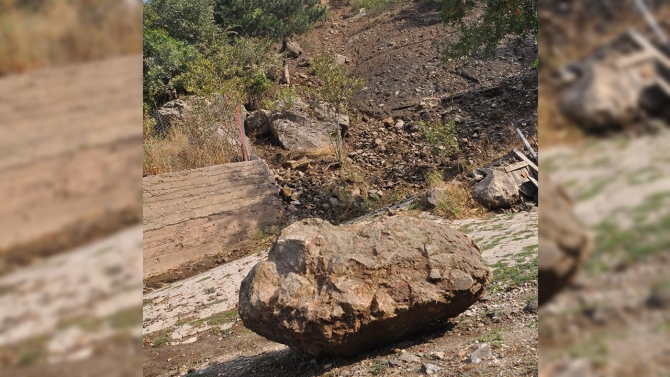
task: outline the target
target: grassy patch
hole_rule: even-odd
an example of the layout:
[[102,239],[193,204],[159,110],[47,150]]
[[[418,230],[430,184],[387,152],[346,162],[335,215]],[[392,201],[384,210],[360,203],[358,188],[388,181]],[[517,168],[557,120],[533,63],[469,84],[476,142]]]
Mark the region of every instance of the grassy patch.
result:
[[201,327],[205,324],[212,326],[216,326],[224,324],[233,321],[237,318],[238,314],[237,309],[228,311],[214,314],[208,317],[191,321],[189,324],[194,327]]
[[166,329],[149,334],[144,336],[143,343],[148,344],[149,346],[157,348],[162,347],[170,343],[171,339],[170,335],[171,331]]
[[[646,223],[639,221],[635,222],[633,227],[629,229],[623,229],[611,220],[606,220],[597,225],[594,229],[595,235],[595,246],[593,255],[586,264],[586,269],[591,273],[601,272],[608,269],[606,258],[619,263],[630,263],[660,252],[670,251],[670,232],[666,231],[670,228],[670,214],[667,214],[650,223]],[[639,220],[641,216],[640,208],[651,208],[648,201],[641,207],[633,211],[634,217],[636,212]],[[653,203],[659,197],[649,199]]]
[[567,352],[569,355],[576,358],[585,358],[591,361],[595,367],[601,368],[606,366],[608,363],[609,351],[604,338],[598,338],[590,342],[581,342]]
[[441,173],[435,170],[428,170],[424,175],[424,180],[427,186],[431,187],[435,187],[443,183],[443,177]]
[[586,190],[580,193],[576,196],[576,201],[584,201],[592,198],[596,196],[601,193],[606,186],[611,183],[611,179],[603,177],[594,178],[593,184]]
[[382,360],[377,360],[373,365],[370,371],[371,374],[376,375],[384,375],[386,370],[388,369],[390,365],[388,361]]
[[208,276],[204,277],[196,281],[196,283],[198,283],[206,280],[211,279],[211,276]]
[[531,281],[537,280],[538,268],[538,261],[536,257],[529,261],[524,258],[523,263],[518,263],[513,266],[509,266],[507,262],[503,261],[499,261],[491,266],[494,270],[493,275],[493,281],[489,290],[493,293],[501,290],[503,286],[513,287]]
[[495,348],[499,348],[502,346],[503,342],[502,329],[496,329],[478,338],[479,341],[483,343],[487,343],[491,344],[491,346]]

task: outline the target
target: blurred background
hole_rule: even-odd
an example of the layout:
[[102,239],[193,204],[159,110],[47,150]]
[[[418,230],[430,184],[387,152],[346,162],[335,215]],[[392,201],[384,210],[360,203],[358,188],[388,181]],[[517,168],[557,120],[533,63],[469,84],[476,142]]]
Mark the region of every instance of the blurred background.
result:
[[670,163],[670,22],[670,1],[604,0],[540,1],[539,130],[541,156],[540,167],[545,178],[540,191],[540,234],[539,278],[541,308],[539,314],[540,376],[670,376]]
[[142,157],[142,61],[142,3],[138,0],[0,0],[0,243],[0,376],[141,376],[142,263],[141,198]]

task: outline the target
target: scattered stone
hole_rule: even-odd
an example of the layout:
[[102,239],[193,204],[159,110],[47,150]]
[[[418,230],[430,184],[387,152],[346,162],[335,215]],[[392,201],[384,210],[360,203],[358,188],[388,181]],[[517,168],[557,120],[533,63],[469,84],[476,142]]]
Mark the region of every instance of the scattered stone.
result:
[[295,205],[291,204],[289,204],[287,208],[288,211],[292,213],[296,213],[298,210],[298,209]]
[[[270,250],[268,259],[257,264],[241,283],[238,313],[246,327],[271,340],[289,345],[314,356],[351,356],[370,348],[400,340],[436,321],[457,316],[481,297],[492,278],[491,270],[482,258],[479,250],[467,236],[445,225],[409,217],[380,217],[370,222],[335,226],[322,219],[310,219],[297,222],[284,229]],[[427,280],[432,268],[439,268],[444,278],[436,283]]]
[[430,270],[429,279],[431,280],[441,280],[442,277],[438,268],[434,268]]
[[349,58],[343,55],[337,54],[336,55],[335,64],[337,65],[341,65],[348,64],[351,62],[350,58]]
[[329,197],[329,202],[332,207],[335,207],[339,205],[340,204],[339,200],[335,197],[331,197],[330,199]]
[[394,125],[394,121],[392,117],[388,117],[382,121],[385,127],[390,127]]
[[430,355],[433,359],[438,360],[443,360],[445,356],[445,352],[437,351],[439,352],[432,352]]
[[447,194],[447,189],[439,187],[437,188],[433,188],[425,192],[421,203],[422,207],[426,209],[433,209],[439,206],[440,202],[443,201]]
[[405,124],[403,120],[398,120],[395,124],[394,128],[395,127],[398,130],[402,130]]
[[402,363],[400,360],[394,358],[389,360],[389,364],[394,367],[402,367],[403,364]]
[[290,187],[286,186],[283,186],[281,189],[281,196],[285,199],[291,199],[291,198],[293,191]]
[[532,299],[534,300],[529,300],[524,308],[524,311],[527,313],[537,313],[539,305],[538,304],[538,300],[536,299]]
[[479,343],[474,345],[473,344],[471,351],[468,356],[467,362],[474,364],[480,363],[483,360],[488,358],[492,356],[489,343]]
[[294,59],[298,58],[303,52],[303,51],[298,43],[296,42],[291,41],[286,44],[286,52],[288,57]]
[[481,169],[487,172],[487,176],[474,186],[473,198],[485,207],[493,209],[498,208],[508,208],[518,201],[520,197],[516,181],[502,169],[496,168],[491,169]]
[[415,363],[420,362],[420,358],[412,353],[410,352],[402,352],[399,358],[402,361],[410,363]]
[[368,197],[374,200],[378,200],[382,198],[383,196],[383,192],[379,190],[368,190]]
[[422,372],[428,374],[433,374],[442,369],[438,366],[433,364],[429,364],[427,363],[422,365]]
[[282,167],[287,168],[289,168],[293,170],[305,171],[309,169],[311,161],[306,157],[304,157],[300,159],[296,161],[297,160],[291,160],[287,161],[282,164]]

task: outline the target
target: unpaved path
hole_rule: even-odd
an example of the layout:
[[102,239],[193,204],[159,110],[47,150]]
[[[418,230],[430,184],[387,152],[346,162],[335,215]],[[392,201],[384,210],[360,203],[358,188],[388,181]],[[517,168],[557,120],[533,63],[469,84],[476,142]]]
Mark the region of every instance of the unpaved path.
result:
[[[144,301],[144,320],[145,350],[148,360],[144,370],[147,376],[163,376],[182,375],[192,368],[203,370],[204,375],[243,376],[260,363],[271,365],[265,375],[272,375],[293,364],[299,369],[304,367],[303,362],[311,368],[310,361],[298,358],[283,345],[268,341],[243,328],[236,312],[239,284],[253,266],[268,255],[264,252],[243,258],[146,294]],[[497,369],[513,361],[511,348],[523,344],[524,351],[515,355],[524,359],[524,367],[513,375],[531,375],[536,366],[536,329],[532,327],[534,314],[521,312],[527,301],[537,294],[536,266],[523,271],[530,279],[518,284],[504,280],[495,282],[488,297],[455,320],[467,328],[456,343],[451,339],[456,335],[443,327],[439,336],[427,335],[432,339],[429,343],[413,338],[406,345],[411,352],[421,349],[431,349],[451,355],[443,360],[434,360],[429,362],[446,366],[451,362],[457,369],[468,366],[459,361],[457,353],[480,337],[492,332],[497,340],[499,333],[503,343],[515,342],[493,353],[500,355],[492,367]],[[537,210],[513,214],[498,214],[486,219],[447,221],[426,213],[419,215],[462,230],[477,241],[487,262],[500,271],[508,270],[517,264],[537,262]],[[316,375],[326,375],[335,363],[347,364],[346,369],[357,368],[362,371],[357,375],[368,375],[374,367],[360,361],[340,360],[324,369],[324,364],[315,370]],[[399,373],[416,375],[421,365],[411,361],[406,368],[383,368],[389,376]],[[485,316],[486,312],[502,311],[506,313],[495,321]],[[376,361],[381,369],[392,356],[386,355]],[[490,328],[491,324],[507,326],[497,330]],[[423,350],[426,360],[430,360],[430,352]],[[303,371],[295,375],[305,375]]]
[[96,355],[96,343],[117,343],[114,339],[142,337],[139,325],[142,278],[142,263],[140,252],[142,245],[142,229],[137,225],[99,241],[45,260],[15,271],[0,278],[0,362],[0,366],[6,367],[18,364],[25,366],[47,362],[63,362],[85,359]]
[[[670,371],[670,343],[667,341],[670,319],[670,232],[670,131],[666,129],[657,134],[631,139],[620,136],[607,140],[592,142],[580,147],[543,150],[541,164],[542,171],[549,171],[567,190],[575,200],[575,211],[592,233],[595,241],[595,251],[587,262],[577,286],[562,293],[540,312],[540,335],[542,339],[541,365],[569,366],[575,368],[592,369],[592,375],[602,376],[623,375],[667,376]],[[568,361],[560,362],[567,355]]]

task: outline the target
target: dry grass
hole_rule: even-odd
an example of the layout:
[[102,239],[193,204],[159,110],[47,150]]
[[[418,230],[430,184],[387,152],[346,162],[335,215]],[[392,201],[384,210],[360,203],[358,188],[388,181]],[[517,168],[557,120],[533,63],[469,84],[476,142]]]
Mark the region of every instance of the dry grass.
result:
[[129,5],[129,1],[113,0],[89,1],[85,0],[44,0],[32,9],[21,7],[12,0],[0,0],[0,76],[13,72],[18,73],[41,68],[101,59],[106,57],[140,53],[142,48],[142,7],[138,0],[136,5]]
[[442,217],[449,219],[457,219],[472,218],[482,216],[487,212],[485,208],[480,205],[477,201],[472,198],[471,187],[463,184],[446,183],[440,187],[446,188],[446,192],[439,202],[438,206],[434,209],[434,213]]
[[242,161],[242,156],[238,133],[232,112],[222,112],[217,109],[233,107],[222,104],[196,106],[191,109],[181,122],[175,122],[164,136],[154,130],[154,121],[150,116],[145,116],[144,125],[144,148],[143,171],[144,176],[187,170],[233,162]]

